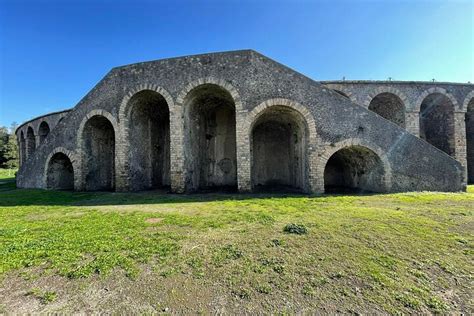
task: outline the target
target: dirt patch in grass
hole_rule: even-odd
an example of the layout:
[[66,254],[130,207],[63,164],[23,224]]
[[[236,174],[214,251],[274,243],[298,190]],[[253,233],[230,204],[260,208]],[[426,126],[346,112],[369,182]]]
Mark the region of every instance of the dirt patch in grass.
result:
[[144,221],[147,223],[153,224],[161,222],[165,219],[163,218],[149,218]]

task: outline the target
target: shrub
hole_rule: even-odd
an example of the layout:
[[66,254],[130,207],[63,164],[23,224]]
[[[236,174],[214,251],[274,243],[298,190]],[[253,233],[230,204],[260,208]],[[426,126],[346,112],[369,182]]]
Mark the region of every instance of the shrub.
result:
[[284,232],[292,234],[296,234],[300,235],[307,234],[307,229],[304,225],[291,223],[292,224],[287,224],[284,228]]

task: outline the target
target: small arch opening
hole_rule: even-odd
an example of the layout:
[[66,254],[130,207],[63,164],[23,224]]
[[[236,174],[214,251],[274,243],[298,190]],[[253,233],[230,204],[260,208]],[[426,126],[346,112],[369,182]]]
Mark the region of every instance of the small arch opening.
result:
[[229,92],[220,86],[213,84],[203,84],[190,91],[185,99],[184,105],[185,123],[184,127],[185,137],[186,184],[187,190],[214,190],[235,191],[237,186],[236,139],[235,101]]
[[131,179],[130,186],[132,190],[139,190],[166,187],[170,185],[170,124],[168,104],[162,95],[154,91],[149,90],[145,90],[137,93],[130,99],[129,104],[130,108],[129,123],[129,145],[130,143],[129,157],[130,175]]
[[427,96],[423,101],[420,108],[420,137],[432,145],[452,156],[455,154],[454,125],[454,106],[450,99],[446,95],[439,93],[434,93]]
[[57,190],[74,190],[74,173],[73,166],[68,156],[63,153],[59,152],[53,155],[50,160],[48,164],[47,175],[47,188]]
[[325,193],[360,193],[381,192],[385,192],[384,177],[385,172],[382,161],[376,153],[365,147],[356,145],[354,146],[349,146],[339,150],[332,155],[327,162],[325,168],[324,173]]
[[83,170],[85,178],[85,189],[88,191],[109,191],[114,189],[115,167],[114,156],[115,158],[115,132],[112,123],[103,116],[97,115],[90,118],[85,125],[82,134],[83,141],[82,146],[83,158]]
[[33,154],[36,149],[36,140],[34,132],[32,127],[31,126],[27,128],[26,142],[26,146],[27,158],[30,158]]
[[368,109],[372,111],[403,128],[405,128],[405,106],[402,100],[396,95],[392,93],[380,93],[372,99],[369,105]]
[[20,134],[20,164],[23,164],[26,160],[26,142],[25,137],[23,131],[21,131]]
[[292,108],[277,105],[266,109],[257,119],[254,123],[251,133],[251,162],[252,186],[253,190],[258,192],[293,191],[300,192],[305,191],[307,186],[306,163],[307,155],[306,151],[307,143],[307,125],[303,116]]
[[474,184],[474,98],[469,101],[465,119],[466,125],[467,158],[468,180],[468,184]]
[[40,124],[38,132],[40,140],[40,144],[44,142],[44,141],[48,135],[50,131],[50,128],[47,122],[45,121],[44,121]]

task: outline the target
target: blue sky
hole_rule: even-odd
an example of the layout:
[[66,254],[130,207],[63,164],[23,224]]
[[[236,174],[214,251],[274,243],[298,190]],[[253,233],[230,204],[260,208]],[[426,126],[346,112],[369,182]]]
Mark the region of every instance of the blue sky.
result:
[[391,1],[257,1],[194,0],[144,1],[101,0],[97,1],[44,1],[0,0],[0,125],[8,126],[14,121],[19,123],[45,113],[73,107],[112,67],[142,61],[209,52],[252,48],[317,80],[340,79],[344,76],[349,79],[430,80],[434,78],[439,81],[474,82],[474,1]]

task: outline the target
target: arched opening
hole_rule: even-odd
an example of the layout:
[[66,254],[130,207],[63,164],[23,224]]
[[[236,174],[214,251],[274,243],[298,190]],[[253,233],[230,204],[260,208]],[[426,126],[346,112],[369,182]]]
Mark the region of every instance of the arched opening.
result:
[[170,185],[170,124],[168,104],[162,95],[154,91],[149,90],[145,90],[135,94],[129,101],[130,110],[129,119],[129,157],[130,179],[130,186],[131,190],[139,190],[162,187]]
[[30,158],[33,154],[36,148],[36,146],[35,135],[32,127],[31,126],[27,128],[26,142],[26,146],[27,158]]
[[306,169],[307,125],[303,116],[299,113],[291,108],[284,106],[272,106],[264,111],[257,119],[254,123],[251,133],[252,181],[252,186],[254,191],[305,191],[307,183]]
[[50,130],[48,123],[45,121],[44,121],[40,124],[38,132],[40,140],[40,144],[43,143],[43,142],[47,136],[49,134]]
[[332,155],[327,162],[325,168],[324,173],[325,193],[353,193],[376,192],[385,192],[384,177],[384,168],[381,160],[376,153],[366,147],[358,146],[350,146],[339,150]]
[[235,103],[229,92],[220,86],[212,84],[204,84],[190,91],[184,101],[185,121],[184,131],[185,135],[186,184],[187,190],[235,190],[237,186],[236,151]]
[[470,100],[467,109],[465,123],[466,123],[466,131],[467,153],[467,158],[468,180],[469,185],[474,183],[474,98]]
[[427,96],[423,101],[420,108],[420,137],[439,149],[450,155],[454,155],[455,151],[454,132],[454,106],[448,97],[440,93],[434,93]]
[[20,164],[23,164],[26,160],[26,142],[25,137],[23,131],[21,131],[20,134]]
[[99,115],[90,118],[85,125],[82,134],[83,141],[82,146],[83,158],[83,171],[86,191],[102,191],[114,189],[115,165],[114,161],[115,153],[115,132],[112,124],[108,119]]
[[68,156],[63,153],[59,152],[53,155],[50,160],[48,164],[47,173],[47,188],[57,190],[74,190],[74,173],[72,164]]
[[386,119],[389,120],[403,128],[405,128],[405,107],[403,101],[399,97],[392,93],[380,93],[372,99],[369,105],[368,109],[376,113]]

